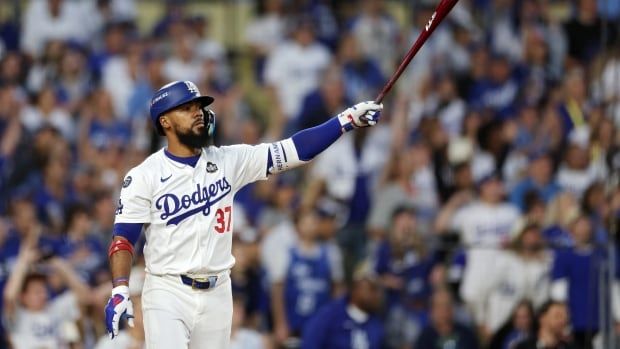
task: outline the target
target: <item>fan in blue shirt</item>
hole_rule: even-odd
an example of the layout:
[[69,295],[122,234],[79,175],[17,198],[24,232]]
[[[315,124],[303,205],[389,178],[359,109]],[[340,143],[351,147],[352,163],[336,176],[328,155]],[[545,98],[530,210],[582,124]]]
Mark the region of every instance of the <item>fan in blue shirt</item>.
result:
[[350,293],[346,296],[331,302],[325,306],[315,315],[310,319],[305,328],[302,340],[301,349],[377,349],[383,347],[384,335],[383,325],[380,320],[375,314],[380,308],[382,294],[380,285],[377,277],[368,265],[363,265],[354,274]]
[[575,242],[575,247],[558,251],[555,258],[552,273],[552,284],[551,295],[554,300],[566,301],[569,309],[572,329],[574,334],[575,341],[582,346],[591,345],[591,340],[599,329],[599,316],[600,302],[607,302],[599,298],[600,282],[599,277],[606,258],[605,250],[594,245],[593,238],[592,224],[587,216],[581,215],[571,224],[571,232]]

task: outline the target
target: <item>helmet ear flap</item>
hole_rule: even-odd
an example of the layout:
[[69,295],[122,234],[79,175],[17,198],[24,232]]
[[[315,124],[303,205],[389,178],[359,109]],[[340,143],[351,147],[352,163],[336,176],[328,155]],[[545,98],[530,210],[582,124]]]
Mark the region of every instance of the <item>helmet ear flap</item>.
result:
[[204,109],[204,114],[203,112],[204,117],[204,121],[207,128],[208,136],[213,137],[215,130],[215,114],[211,109],[205,108]]

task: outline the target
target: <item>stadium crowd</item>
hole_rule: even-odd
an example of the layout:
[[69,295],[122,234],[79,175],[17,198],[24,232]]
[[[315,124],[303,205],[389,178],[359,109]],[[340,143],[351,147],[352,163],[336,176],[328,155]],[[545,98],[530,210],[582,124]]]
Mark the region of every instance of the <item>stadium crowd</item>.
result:
[[[232,276],[234,297],[233,348],[387,348],[444,349],[611,348],[608,340],[620,332],[620,265],[616,250],[620,216],[620,1],[610,0],[462,0],[423,47],[386,101],[380,125],[345,135],[307,167],[247,186],[236,195]],[[323,122],[353,103],[373,100],[430,17],[437,1],[348,0],[344,1],[294,0],[235,1],[232,6],[251,5],[252,17],[241,31],[243,45],[234,46],[213,35],[213,18],[192,13],[189,6],[212,6],[218,2],[161,1],[162,14],[148,30],[138,28],[142,0],[29,0],[0,4],[11,11],[0,23],[0,273],[3,346],[15,348],[143,348],[139,302],[145,263],[138,256],[130,281],[137,323],[111,342],[104,330],[103,309],[111,290],[107,256],[118,195],[125,172],[164,145],[149,122],[148,107],[153,92],[172,80],[193,80],[204,94],[215,96],[216,145],[269,142]]]

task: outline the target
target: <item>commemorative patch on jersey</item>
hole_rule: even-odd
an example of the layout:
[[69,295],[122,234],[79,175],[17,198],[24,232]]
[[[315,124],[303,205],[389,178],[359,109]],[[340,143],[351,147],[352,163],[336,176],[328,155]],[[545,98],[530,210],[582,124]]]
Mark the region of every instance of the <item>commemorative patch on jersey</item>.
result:
[[132,182],[132,178],[131,176],[127,176],[123,182],[122,186],[123,188],[127,188],[131,183]]
[[206,166],[206,171],[209,173],[213,173],[217,171],[218,169],[217,165],[211,162],[208,162]]

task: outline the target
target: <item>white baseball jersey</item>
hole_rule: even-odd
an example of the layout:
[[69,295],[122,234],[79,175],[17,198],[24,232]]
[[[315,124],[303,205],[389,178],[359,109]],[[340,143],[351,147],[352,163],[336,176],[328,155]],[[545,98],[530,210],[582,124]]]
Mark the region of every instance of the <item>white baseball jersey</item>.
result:
[[211,275],[230,269],[234,264],[235,260],[231,253],[232,241],[233,196],[240,188],[249,183],[267,178],[268,143],[254,146],[242,145],[203,148],[195,167],[179,162],[168,157],[163,149],[151,155],[142,163],[129,171],[124,181],[117,209],[115,223],[144,223],[146,242],[144,249],[147,272],[157,275],[171,274],[175,275],[182,274]]
[[[484,304],[481,316],[485,319],[485,323],[490,330],[494,332],[500,328],[510,317],[518,303],[524,299],[530,300],[536,308],[540,307],[549,297],[550,282],[549,277],[552,259],[550,254],[545,254],[540,260],[527,260],[520,257],[511,251],[498,251],[492,263],[487,264],[484,270],[486,277],[484,281],[480,280],[479,285],[476,285],[474,290],[463,292],[478,298],[477,302]],[[475,286],[470,283],[467,287]]]
[[44,310],[37,312],[29,311],[21,307],[17,307],[14,318],[8,324],[8,330],[13,345],[15,349],[42,348],[61,348],[70,340],[79,340],[79,338],[71,338],[75,335],[66,329],[75,321],[79,318],[79,307],[74,293],[70,292],[66,292],[50,301]]
[[502,245],[510,240],[513,226],[519,218],[519,212],[513,205],[506,203],[493,206],[480,202],[475,202],[457,211],[452,220],[452,228],[460,232],[461,240],[467,247],[466,264],[460,291],[462,297],[474,313],[478,323],[484,322],[484,302],[476,296],[484,290],[488,275],[488,267],[493,264]]
[[504,243],[510,240],[510,236],[513,226],[517,221],[520,216],[518,209],[513,205],[508,203],[504,203],[492,206],[481,202],[475,202],[457,211],[452,220],[452,225],[453,229],[459,231],[461,236],[461,241],[469,247],[499,247]]

